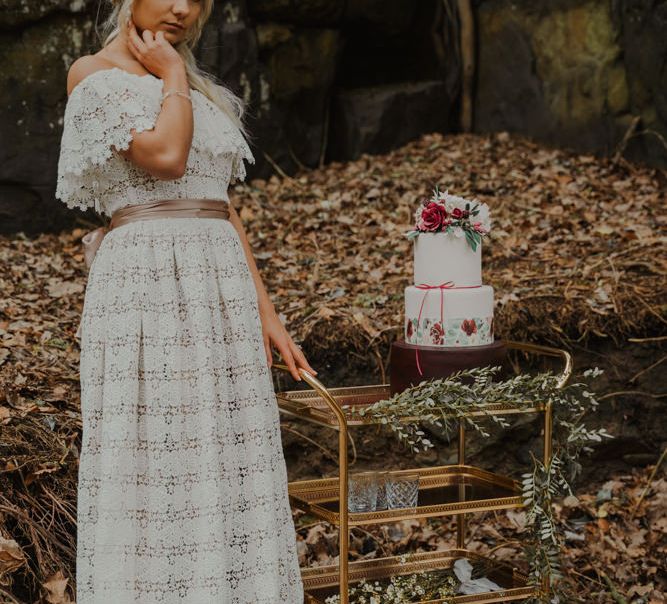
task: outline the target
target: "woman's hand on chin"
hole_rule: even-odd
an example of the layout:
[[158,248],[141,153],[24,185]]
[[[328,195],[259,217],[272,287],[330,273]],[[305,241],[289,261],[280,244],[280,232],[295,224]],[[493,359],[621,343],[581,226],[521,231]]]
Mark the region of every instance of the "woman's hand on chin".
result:
[[272,366],[273,360],[271,344],[277,349],[281,356],[285,365],[288,367],[291,373],[296,380],[302,380],[298,368],[304,369],[314,375],[318,374],[309,364],[300,348],[292,339],[277,315],[274,309],[260,311],[260,316],[262,327],[264,344],[267,357],[268,367]]

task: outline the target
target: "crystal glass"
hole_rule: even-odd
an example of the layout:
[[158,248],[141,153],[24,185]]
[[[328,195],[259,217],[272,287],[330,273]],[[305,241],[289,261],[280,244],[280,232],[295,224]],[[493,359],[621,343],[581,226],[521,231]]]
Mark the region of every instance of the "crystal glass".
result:
[[364,512],[375,511],[376,507],[378,488],[378,483],[377,472],[373,471],[368,471],[348,475],[348,510],[351,512]]
[[390,473],[386,486],[386,495],[388,508],[412,508],[416,507],[418,502],[419,480],[419,473]]
[[377,497],[376,510],[386,510],[388,506],[387,504],[386,489],[386,485],[389,480],[390,471],[378,471],[378,488]]

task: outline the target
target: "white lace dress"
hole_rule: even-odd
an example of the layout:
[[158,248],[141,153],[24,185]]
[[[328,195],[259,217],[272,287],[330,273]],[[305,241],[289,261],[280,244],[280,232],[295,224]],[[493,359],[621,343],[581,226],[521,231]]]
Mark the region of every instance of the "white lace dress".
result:
[[[238,233],[228,219],[184,217],[135,221],[114,229],[105,236],[90,268],[81,320],[80,371],[83,432],[78,485],[77,604],[181,603],[196,604],[302,604],[304,599],[288,493],[277,404],[264,349],[255,287]],[[152,128],[159,113],[163,81],[151,74],[142,76],[113,67],[90,74],[73,89],[65,111],[56,196],[70,207],[91,207],[107,215],[126,205],[175,198],[207,198],[226,203],[229,180],[246,178],[243,160],[255,161],[241,133],[217,106],[193,89],[194,136],[185,175],[175,180],[157,180],[112,149],[127,149],[133,133]]]

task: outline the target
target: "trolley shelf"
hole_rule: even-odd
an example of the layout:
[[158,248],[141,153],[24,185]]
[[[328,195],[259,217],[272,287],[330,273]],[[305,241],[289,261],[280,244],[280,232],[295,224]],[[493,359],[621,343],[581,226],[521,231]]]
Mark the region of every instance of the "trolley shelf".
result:
[[[518,508],[524,506],[517,481],[472,466],[462,465],[449,465],[398,470],[396,474],[417,473],[420,479],[417,507],[388,509],[380,511],[358,512],[348,512],[348,526],[396,522],[408,518],[421,518],[452,515],[496,509]],[[336,525],[340,525],[339,492],[339,477],[292,482],[288,486],[291,505]]]
[[[348,572],[350,587],[364,579],[371,581],[386,579],[394,575],[426,571],[436,572],[452,568],[455,561],[460,558],[466,558],[474,565],[482,565],[486,577],[500,586],[502,590],[470,595],[460,595],[443,599],[422,600],[422,604],[434,604],[495,603],[522,600],[539,594],[539,587],[528,585],[526,576],[511,565],[462,549],[412,553],[412,559],[402,565],[397,556],[350,562]],[[338,593],[340,578],[338,564],[302,569],[302,578],[304,583],[306,604],[324,604],[326,598]]]
[[[339,431],[340,423],[330,404],[325,399],[322,394],[315,389],[279,391],[276,395],[280,411],[287,415],[301,418]],[[363,407],[378,401],[390,398],[390,384],[377,384],[375,385],[328,388],[327,392],[339,407],[350,406],[342,410],[345,415],[347,426],[378,424],[378,421],[370,417],[353,414],[350,409]],[[507,415],[539,412],[544,410],[544,405],[528,405],[520,407],[503,404],[494,404],[487,407],[488,414],[484,411],[471,412],[469,417],[482,416],[492,413],[496,415]],[[400,421],[404,423],[419,420],[417,416],[403,416]]]

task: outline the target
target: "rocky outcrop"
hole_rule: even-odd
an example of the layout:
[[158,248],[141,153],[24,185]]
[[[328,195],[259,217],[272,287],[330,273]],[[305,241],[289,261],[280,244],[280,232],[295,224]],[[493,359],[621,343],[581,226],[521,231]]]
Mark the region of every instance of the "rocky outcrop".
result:
[[81,13],[95,4],[94,0],[40,0],[38,3],[33,0],[0,0],[0,29],[5,30],[23,26],[42,19],[48,15],[58,12],[73,13]]
[[[450,21],[442,0],[227,0],[217,3],[197,50],[198,60],[246,101],[248,129],[252,132],[256,164],[248,168],[248,178],[270,176],[277,167],[290,175],[301,167],[315,167],[323,161],[354,159],[363,153],[382,153],[426,132],[458,130],[460,99],[460,70]],[[599,154],[614,154],[626,133],[632,134],[623,145],[627,158],[667,167],[667,4],[640,0],[556,0],[548,3],[525,0],[477,0],[473,2],[478,41],[473,130],[480,132],[508,130],[551,144]],[[0,232],[56,230],[79,216],[53,200],[59,143],[66,97],[66,72],[75,58],[100,48],[94,24],[105,16],[98,0],[0,0],[0,95],[4,117],[0,125]]]
[[347,27],[353,25],[365,27],[378,33],[390,34],[400,34],[411,24],[418,9],[418,3],[404,0],[356,0],[352,2],[344,0],[248,0],[248,6],[251,13],[257,20],[272,21],[307,26]]
[[333,98],[332,128],[336,133],[329,150],[328,159],[342,161],[346,159],[359,157],[365,151],[387,152],[399,145],[419,137],[425,130],[433,132],[444,132],[451,129],[450,117],[452,100],[448,98],[446,87],[442,80],[413,83],[404,83],[342,91]]
[[254,18],[260,21],[273,21],[312,26],[323,26],[337,24],[342,17],[346,6],[345,0],[248,0],[248,6]]
[[71,212],[53,200],[58,153],[66,95],[66,79],[67,69],[73,60],[89,51],[94,39],[93,23],[88,11],[94,2],[54,0],[35,2],[27,0],[0,0],[0,101],[3,117],[0,124],[0,232],[9,233],[18,231],[37,232],[60,226],[66,220],[71,220]]
[[477,15],[479,50],[475,107],[475,129],[480,132],[503,130],[520,133],[551,144],[604,154],[613,154],[636,117],[641,119],[637,131],[627,144],[627,155],[637,160],[667,167],[667,146],[659,141],[661,136],[667,139],[667,113],[664,108],[667,94],[667,6],[638,0],[625,0],[618,2],[560,0],[549,4],[510,0],[478,2]]
[[623,49],[623,59],[626,75],[627,93],[631,115],[641,117],[640,129],[649,131],[646,135],[634,137],[629,141],[627,156],[633,160],[648,161],[667,167],[667,4],[663,2],[657,3],[644,0],[626,0],[617,6],[616,17],[621,30],[620,44]]

